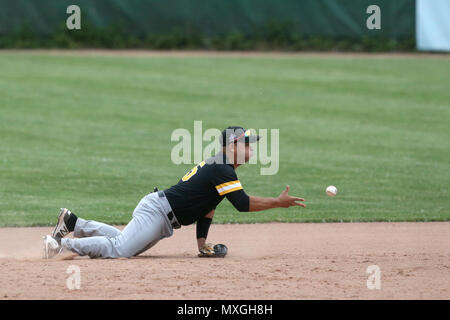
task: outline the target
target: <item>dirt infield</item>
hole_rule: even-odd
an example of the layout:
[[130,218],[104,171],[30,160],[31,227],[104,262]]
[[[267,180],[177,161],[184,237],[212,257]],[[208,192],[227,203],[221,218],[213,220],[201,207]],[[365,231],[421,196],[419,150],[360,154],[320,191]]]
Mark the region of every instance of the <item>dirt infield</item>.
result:
[[[236,225],[212,225],[208,241],[228,244],[229,255],[222,259],[203,259],[196,257],[195,226],[190,226],[176,230],[173,237],[163,240],[153,248],[136,258],[108,260],[77,257],[71,260],[42,260],[41,236],[50,232],[51,228],[0,228],[0,299],[262,299],[450,299],[450,222],[424,223],[360,223],[290,224],[280,223]],[[370,274],[365,272],[370,265],[377,265],[381,272],[380,283],[382,288],[369,290],[367,284]],[[67,280],[71,275],[66,272],[71,264],[80,268],[80,289],[68,290]]]

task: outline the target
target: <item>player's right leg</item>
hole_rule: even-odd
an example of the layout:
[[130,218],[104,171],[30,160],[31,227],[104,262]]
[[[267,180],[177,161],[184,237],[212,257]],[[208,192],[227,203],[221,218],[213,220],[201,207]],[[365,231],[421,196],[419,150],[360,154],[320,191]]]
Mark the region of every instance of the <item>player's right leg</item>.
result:
[[71,211],[66,208],[61,208],[61,210],[58,217],[58,221],[52,233],[52,237],[56,239],[60,239],[62,238],[74,230],[75,225],[77,218]]
[[120,230],[110,225],[103,223],[91,220],[85,220],[81,218],[78,218],[75,226],[74,233],[74,237],[79,238],[102,236],[112,238],[119,236],[122,232]]
[[117,237],[122,232],[116,228],[106,224],[91,220],[85,220],[78,217],[72,212],[66,208],[61,208],[57,224],[53,230],[52,237],[58,240],[63,238],[71,232],[74,232],[74,236],[78,238],[100,236],[113,237]]
[[165,197],[160,197],[159,193],[153,193],[143,197],[133,212],[133,218],[122,231],[113,231],[113,227],[93,221],[88,221],[78,218],[74,229],[76,235],[78,229],[93,234],[104,227],[118,235],[112,237],[104,235],[70,239],[72,238],[53,239],[50,235],[44,238],[44,250],[46,250],[45,258],[50,258],[65,250],[73,252],[81,256],[87,255],[92,258],[108,258],[131,257],[141,253],[154,245],[163,238],[170,237],[173,233],[172,223],[169,219],[168,214],[171,210],[170,206]]
[[170,236],[173,231],[169,229],[167,217],[152,211],[146,213],[140,212],[135,213],[132,219],[118,236],[112,237],[99,236],[84,238],[76,238],[72,239],[68,238],[62,239],[60,243],[61,247],[65,249],[76,253],[81,256],[87,255],[92,258],[108,258],[131,257],[136,255],[144,251],[154,245],[160,240],[165,237]]

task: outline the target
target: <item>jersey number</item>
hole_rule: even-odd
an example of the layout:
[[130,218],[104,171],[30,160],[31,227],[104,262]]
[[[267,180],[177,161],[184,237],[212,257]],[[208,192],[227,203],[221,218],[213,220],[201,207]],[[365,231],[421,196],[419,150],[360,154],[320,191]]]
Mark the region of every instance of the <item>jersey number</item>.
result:
[[198,167],[202,168],[205,164],[205,161],[203,161],[196,166],[184,176],[183,176],[182,180],[183,182],[188,181],[191,177],[197,173],[198,169]]

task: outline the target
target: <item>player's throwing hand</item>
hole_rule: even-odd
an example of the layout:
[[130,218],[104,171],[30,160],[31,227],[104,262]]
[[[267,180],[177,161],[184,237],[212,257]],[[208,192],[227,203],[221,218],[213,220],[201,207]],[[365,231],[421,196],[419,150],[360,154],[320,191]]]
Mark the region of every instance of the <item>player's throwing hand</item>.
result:
[[307,206],[306,205],[298,201],[305,201],[303,198],[295,197],[289,195],[288,193],[290,189],[290,185],[287,185],[285,190],[282,192],[278,198],[281,207],[287,208],[293,206],[301,206],[305,208]]

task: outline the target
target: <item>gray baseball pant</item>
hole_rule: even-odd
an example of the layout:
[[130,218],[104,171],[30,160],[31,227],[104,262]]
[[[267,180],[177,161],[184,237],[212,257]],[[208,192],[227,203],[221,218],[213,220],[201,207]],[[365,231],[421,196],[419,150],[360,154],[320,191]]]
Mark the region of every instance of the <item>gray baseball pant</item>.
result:
[[172,236],[173,232],[172,226],[166,214],[172,210],[170,205],[165,197],[159,197],[157,193],[150,193],[142,199],[134,210],[132,219],[122,231],[109,225],[95,221],[78,218],[75,226],[74,233],[75,238],[62,238],[61,245],[65,248],[82,256],[87,255],[92,258],[110,258],[131,257],[139,254],[154,246],[157,242],[164,238]]

